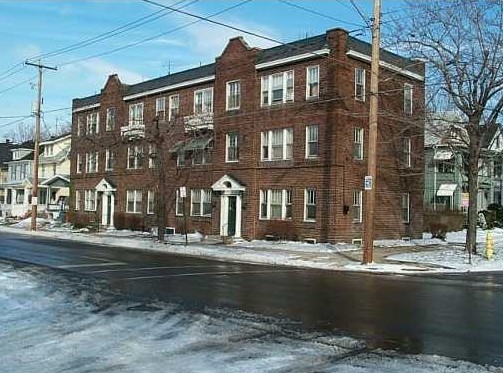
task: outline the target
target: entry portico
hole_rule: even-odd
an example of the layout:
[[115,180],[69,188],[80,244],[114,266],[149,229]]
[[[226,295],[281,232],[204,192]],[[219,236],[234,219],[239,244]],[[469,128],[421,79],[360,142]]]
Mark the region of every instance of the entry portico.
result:
[[101,193],[101,225],[105,227],[114,227],[114,213],[115,199],[116,187],[110,182],[104,178],[96,185],[95,189],[99,196]]
[[246,187],[229,175],[225,175],[212,185],[212,190],[220,193],[220,235],[224,236],[241,237],[242,207],[242,202],[243,194]]

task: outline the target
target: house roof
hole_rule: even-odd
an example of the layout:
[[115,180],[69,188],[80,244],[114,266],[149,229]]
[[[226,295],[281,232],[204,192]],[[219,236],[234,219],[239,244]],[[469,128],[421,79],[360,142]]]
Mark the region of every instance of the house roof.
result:
[[[328,32],[323,34],[295,41],[267,49],[259,50],[256,57],[255,63],[260,64],[270,62],[317,51],[323,49],[328,48]],[[156,78],[133,85],[123,85],[125,97],[146,92],[192,80],[215,75],[216,63],[206,65],[172,74]],[[398,55],[385,50],[381,49],[380,59],[386,62],[419,74],[423,75],[422,65],[413,60]],[[348,35],[346,49],[355,51],[368,56],[371,56],[371,44]],[[75,98],[73,101],[73,108],[79,108],[95,105],[100,103],[100,94],[94,95],[82,98]],[[314,53],[312,57],[317,57]]]
[[6,162],[12,160],[12,154],[11,149],[13,144],[10,142],[6,142],[4,143],[0,143],[0,168],[6,168],[7,166]]

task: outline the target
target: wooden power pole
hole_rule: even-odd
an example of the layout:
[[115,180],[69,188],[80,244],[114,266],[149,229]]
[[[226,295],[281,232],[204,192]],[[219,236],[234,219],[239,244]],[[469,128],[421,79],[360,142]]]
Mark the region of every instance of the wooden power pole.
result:
[[363,264],[373,263],[374,220],[376,180],[377,146],[378,105],[379,60],[380,42],[381,4],[381,0],[374,0],[374,4],[372,32],[372,48],[371,71],[370,96],[369,104],[370,108],[369,115],[369,136],[368,159],[368,171],[365,180],[365,196],[364,213]]
[[40,131],[41,110],[42,90],[42,75],[43,69],[58,70],[54,67],[51,67],[40,64],[40,61],[38,64],[27,62],[25,62],[26,65],[33,66],[38,68],[38,84],[37,105],[35,113],[36,122],[35,125],[34,154],[33,177],[32,187],[31,214],[31,230],[36,230],[36,220],[38,212],[37,210],[38,198],[38,175],[39,153]]

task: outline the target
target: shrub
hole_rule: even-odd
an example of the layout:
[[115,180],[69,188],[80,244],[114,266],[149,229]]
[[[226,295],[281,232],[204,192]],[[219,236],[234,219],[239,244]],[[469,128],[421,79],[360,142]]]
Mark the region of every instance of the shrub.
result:
[[438,238],[444,241],[445,241],[447,233],[447,229],[448,229],[447,225],[442,223],[430,223],[429,231],[430,231],[432,238]]
[[121,230],[125,229],[125,224],[126,216],[124,212],[115,212],[114,215],[114,226],[117,230]]
[[290,220],[271,220],[267,222],[265,236],[271,236],[277,238],[281,240],[297,240],[297,234],[292,221]]

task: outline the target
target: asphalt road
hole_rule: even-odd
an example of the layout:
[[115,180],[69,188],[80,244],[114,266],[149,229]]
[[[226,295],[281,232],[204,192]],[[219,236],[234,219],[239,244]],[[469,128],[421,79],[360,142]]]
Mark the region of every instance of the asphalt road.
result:
[[103,280],[115,291],[143,299],[179,302],[188,307],[202,308],[227,307],[268,316],[283,317],[293,321],[301,330],[341,331],[355,337],[365,339],[369,348],[397,349],[407,353],[437,354],[484,364],[503,366],[503,273],[432,276],[425,275],[397,276],[264,266],[223,262],[150,252],[105,247],[72,241],[61,241],[1,233],[0,242],[0,259],[26,262]]

